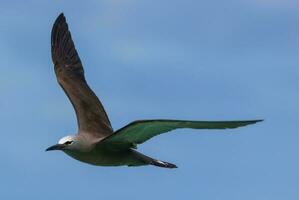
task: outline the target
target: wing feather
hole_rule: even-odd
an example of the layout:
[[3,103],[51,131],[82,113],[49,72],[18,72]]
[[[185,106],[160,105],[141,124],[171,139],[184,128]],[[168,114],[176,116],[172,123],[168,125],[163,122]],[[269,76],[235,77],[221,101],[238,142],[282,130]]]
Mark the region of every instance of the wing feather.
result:
[[83,66],[76,50],[65,18],[62,13],[56,20],[53,26],[51,37],[51,44],[52,58],[57,79],[60,85],[61,86],[71,102],[75,110],[77,118],[79,130],[79,134],[86,134],[98,138],[102,138],[112,134],[113,132],[109,119],[100,101],[88,85],[85,79]]
[[103,144],[107,144],[114,147],[121,148],[129,148],[134,147],[138,144],[140,144],[148,140],[157,135],[171,131],[177,129],[185,128],[198,129],[229,129],[236,128],[256,123],[262,121],[262,120],[233,121],[197,121],[175,120],[142,120],[133,122],[122,128],[118,130],[112,135],[106,138],[102,142]]

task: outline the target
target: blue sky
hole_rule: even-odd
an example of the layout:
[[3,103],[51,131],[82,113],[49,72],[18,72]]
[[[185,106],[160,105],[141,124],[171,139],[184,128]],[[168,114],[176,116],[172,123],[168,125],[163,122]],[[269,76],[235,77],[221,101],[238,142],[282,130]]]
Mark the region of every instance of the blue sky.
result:
[[[163,199],[256,200],[297,200],[299,196],[299,167],[298,154],[299,150],[297,129],[299,109],[298,77],[299,71],[299,5],[297,1],[287,0],[272,0],[184,1],[170,0],[154,1],[132,0],[44,1],[8,1],[0,0],[0,105],[1,135],[0,156],[1,160],[0,181],[0,199],[81,199],[85,198],[100,199]],[[139,147],[140,151],[148,155],[177,164],[179,168],[172,170],[150,167],[130,168],[126,167],[112,168],[91,166],[74,160],[59,152],[45,153],[45,149],[59,140],[62,136],[75,133],[77,129],[74,112],[69,102],[56,82],[50,55],[50,34],[53,22],[60,12],[64,12],[85,69],[86,77],[90,85],[102,101],[113,125],[117,129],[136,119],[164,118],[202,120],[225,120],[265,118],[265,122],[253,126],[232,130],[219,131],[203,130],[180,130],[154,138]]]

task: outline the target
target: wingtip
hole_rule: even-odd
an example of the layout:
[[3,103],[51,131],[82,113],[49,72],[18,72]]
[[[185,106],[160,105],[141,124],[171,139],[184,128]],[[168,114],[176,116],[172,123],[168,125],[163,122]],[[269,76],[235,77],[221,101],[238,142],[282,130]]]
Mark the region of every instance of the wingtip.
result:
[[251,120],[243,121],[249,124],[253,124],[257,123],[262,122],[265,120],[263,119],[254,119],[256,120]]
[[61,12],[57,18],[56,17],[55,24],[57,24],[63,22],[67,21],[66,20],[66,19],[63,12],[62,13]]
[[66,19],[63,12],[56,18],[56,19],[53,25],[51,33],[51,46],[53,47],[55,42],[57,42],[58,33],[60,29],[66,29],[67,31],[68,27],[68,26],[66,22]]
[[258,119],[256,120],[248,120],[246,123],[246,125],[249,125],[252,124],[250,125],[254,124],[259,123],[264,121],[264,119]]
[[57,18],[59,19],[60,18],[65,18],[64,13],[62,11]]

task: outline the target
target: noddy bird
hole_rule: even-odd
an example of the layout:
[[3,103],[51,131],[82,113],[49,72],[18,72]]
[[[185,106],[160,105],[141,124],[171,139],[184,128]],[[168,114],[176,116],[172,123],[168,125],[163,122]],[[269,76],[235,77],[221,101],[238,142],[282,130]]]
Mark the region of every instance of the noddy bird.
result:
[[58,82],[68,97],[72,104],[76,113],[78,128],[78,133],[74,135],[66,136],[60,139],[58,143],[46,149],[46,151],[56,150],[60,150],[77,160],[90,164],[100,166],[135,166],[152,165],[167,168],[177,168],[175,164],[155,159],[141,153],[136,150],[137,145],[141,144],[155,136],[177,129],[183,128],[200,129],[222,129],[235,128],[257,123],[263,120],[229,121],[198,121],[176,120],[161,119],[149,120],[139,120],[132,122],[116,131],[113,131],[111,124],[102,104],[95,94],[90,88],[85,80],[84,71],[81,61],[75,47],[63,13],[61,13],[56,20],[53,26],[51,37],[51,46],[52,58],[57,79]]

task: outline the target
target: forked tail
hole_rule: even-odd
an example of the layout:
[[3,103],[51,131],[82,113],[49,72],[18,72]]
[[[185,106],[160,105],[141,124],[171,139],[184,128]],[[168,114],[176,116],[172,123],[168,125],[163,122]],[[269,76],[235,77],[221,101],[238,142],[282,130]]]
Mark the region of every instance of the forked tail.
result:
[[151,165],[152,165],[165,168],[176,168],[178,167],[174,164],[167,162],[155,159],[152,158],[138,152],[132,149],[132,150],[135,155],[139,159],[146,164]]

